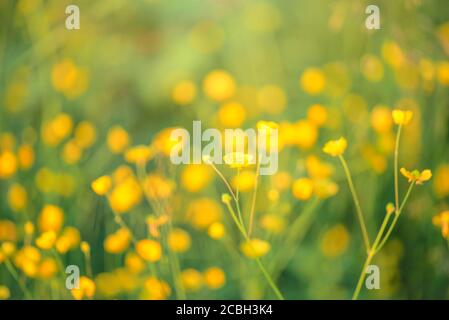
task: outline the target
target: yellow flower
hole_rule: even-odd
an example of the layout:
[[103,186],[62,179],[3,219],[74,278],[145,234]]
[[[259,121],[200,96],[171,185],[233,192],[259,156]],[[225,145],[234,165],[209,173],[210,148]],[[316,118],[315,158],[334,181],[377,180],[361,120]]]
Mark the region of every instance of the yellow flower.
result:
[[222,101],[231,97],[235,94],[236,86],[234,79],[228,72],[221,70],[216,70],[209,73],[204,80],[203,84],[203,88],[206,95],[213,100],[218,101]]
[[27,144],[24,144],[19,147],[17,154],[19,165],[22,170],[26,170],[30,169],[33,165],[35,158],[34,150],[33,150],[32,146]]
[[443,238],[449,239],[449,211],[444,211],[440,213],[432,218],[432,221],[435,226],[437,226],[441,227],[442,234]]
[[270,244],[266,241],[258,239],[252,239],[250,240],[245,242],[240,245],[241,250],[244,255],[250,258],[258,258],[263,256],[267,254],[271,248]]
[[144,163],[152,158],[154,154],[153,150],[149,147],[145,145],[140,145],[131,148],[126,151],[125,156],[126,161],[130,163]]
[[186,80],[178,83],[175,86],[172,90],[171,95],[173,101],[177,104],[182,105],[186,105],[191,103],[194,99],[196,95],[196,88],[195,84],[191,81]]
[[241,171],[239,175],[235,175],[232,179],[231,183],[233,187],[237,189],[238,188],[240,192],[247,192],[251,191],[254,187],[255,181],[255,173],[252,171],[245,170]]
[[346,228],[341,224],[337,224],[329,229],[325,232],[321,241],[321,249],[324,255],[328,257],[333,258],[338,257],[346,251],[349,241],[349,234]]
[[320,104],[314,104],[308,108],[307,115],[308,120],[310,121],[317,126],[321,127],[325,124],[328,118],[328,112],[326,108],[322,105]]
[[449,62],[442,62],[438,63],[438,70],[437,68],[438,75],[438,79],[440,83],[444,86],[449,86]]
[[232,168],[241,168],[249,166],[253,164],[255,160],[254,159],[252,155],[243,153],[241,152],[233,152],[226,154],[223,158],[224,162],[229,166]]
[[24,231],[27,236],[29,236],[33,234],[35,229],[34,225],[31,221],[27,221],[24,225]]
[[170,296],[171,292],[169,285],[164,281],[160,280],[157,279],[153,277],[150,277],[145,280],[144,285],[145,292],[143,297],[152,300],[164,300]]
[[394,123],[398,125],[407,125],[411,120],[413,116],[413,112],[412,111],[395,109],[395,110],[392,111],[392,115]]
[[333,166],[321,161],[317,156],[313,155],[309,155],[306,159],[306,164],[305,162],[307,172],[310,177],[313,178],[323,179],[327,178],[332,175],[334,170]]
[[260,223],[263,229],[273,233],[278,234],[282,232],[285,229],[286,223],[285,219],[282,216],[274,214],[266,214],[261,217]]
[[307,68],[303,73],[300,80],[300,84],[303,90],[307,93],[311,95],[316,95],[320,93],[324,90],[326,83],[326,79],[323,72],[316,68]]
[[131,240],[131,236],[130,231],[124,228],[119,228],[115,233],[108,235],[104,241],[104,245],[105,251],[110,253],[117,254],[121,253],[126,250],[129,246]]
[[7,220],[0,220],[0,241],[16,241],[17,239],[17,232],[15,224],[11,221]]
[[41,232],[52,231],[59,232],[62,226],[64,219],[64,215],[62,209],[54,205],[45,205],[41,211],[38,220],[39,230],[40,228]]
[[39,265],[37,274],[39,278],[44,279],[49,279],[53,277],[56,273],[58,271],[58,267],[56,262],[55,259],[51,258],[46,258],[42,260],[42,261]]
[[194,269],[190,268],[190,269],[183,270],[181,274],[181,279],[183,287],[188,291],[195,292],[193,291],[198,291],[201,287],[203,283],[203,278],[201,274],[201,273]]
[[95,293],[96,287],[94,281],[93,281],[89,278],[85,276],[81,276],[79,280],[79,289],[72,289],[71,291],[72,295],[76,300],[80,300],[84,298],[92,299]]
[[183,170],[181,174],[181,184],[187,191],[192,192],[197,192],[205,188],[211,181],[213,177],[211,167],[207,165],[203,164],[188,164]]
[[187,211],[187,217],[190,223],[196,228],[202,230],[207,229],[211,224],[220,220],[221,216],[221,207],[213,200],[206,198],[202,198],[191,201],[188,206]]
[[189,234],[185,231],[181,229],[177,228],[175,229],[174,229],[169,232],[167,242],[168,242],[168,246],[172,251],[177,252],[183,252],[187,251],[190,247],[191,243],[191,239]]
[[80,147],[85,149],[90,147],[95,142],[96,138],[96,130],[94,126],[91,122],[87,121],[81,121],[77,126],[74,133],[75,137],[76,144]]
[[366,79],[373,82],[377,82],[381,80],[383,78],[384,72],[384,68],[380,59],[373,55],[368,54],[364,56],[361,62],[361,69],[362,73]]
[[347,145],[347,141],[345,138],[341,137],[341,138],[327,142],[323,148],[323,151],[328,154],[334,157],[342,155],[346,149]]
[[107,137],[107,143],[108,147],[112,153],[117,154],[121,153],[128,147],[130,142],[130,138],[126,130],[124,129],[120,126],[114,126],[109,129]]
[[37,247],[41,248],[39,249],[47,250],[51,249],[55,243],[57,237],[55,232],[53,231],[48,231],[43,233],[35,240]]
[[16,254],[14,258],[14,262],[16,266],[22,270],[27,276],[32,277],[36,276],[38,269],[38,264],[41,260],[41,256],[40,252],[36,248],[32,246],[26,245],[19,250]]
[[6,241],[2,243],[1,248],[1,252],[7,257],[11,256],[15,253],[16,249],[16,245],[12,242]]
[[17,159],[15,155],[11,152],[9,151],[1,152],[0,150],[0,179],[7,179],[11,177],[16,173],[18,164],[17,163]]
[[449,164],[441,164],[437,169],[435,175],[434,184],[434,188],[435,192],[438,197],[442,198],[448,195],[449,195]]
[[101,196],[104,195],[111,189],[112,185],[112,181],[110,177],[108,176],[102,176],[96,179],[91,183],[91,187],[96,194]]
[[56,146],[72,132],[73,125],[73,121],[70,115],[64,113],[60,113],[52,119],[44,122],[42,129],[42,137],[45,143],[50,146]]
[[158,174],[150,174],[145,178],[144,183],[144,190],[149,198],[157,200],[169,198],[173,192],[176,186],[174,182]]
[[233,128],[240,127],[246,118],[246,111],[244,107],[240,104],[236,102],[228,102],[230,103],[223,104],[220,108],[218,112],[218,118],[220,122],[224,127],[229,128]]
[[225,274],[222,269],[221,269],[217,267],[213,267],[206,269],[203,274],[204,282],[208,288],[213,289],[218,289],[222,287],[225,284],[226,278]]
[[318,129],[316,125],[312,122],[308,120],[300,120],[293,125],[294,134],[293,143],[294,144],[303,149],[309,149],[316,143],[318,136]]
[[84,255],[89,255],[90,253],[90,249],[91,251],[89,243],[85,241],[82,241],[80,244],[80,248]]
[[27,205],[27,193],[25,189],[22,185],[16,183],[11,186],[8,192],[8,203],[11,209],[16,212],[21,211],[25,209]]
[[143,260],[136,253],[132,252],[128,252],[125,258],[125,266],[127,269],[133,273],[139,273],[145,269],[145,264]]
[[302,178],[295,180],[292,186],[292,191],[293,195],[296,199],[303,200],[307,200],[311,198],[313,194],[314,189],[314,185],[312,180],[308,178]]
[[409,183],[414,182],[419,185],[426,181],[430,180],[432,176],[431,170],[427,169],[422,171],[421,172],[417,170],[409,171],[404,168],[401,168],[400,171],[403,176],[407,178]]
[[154,240],[145,239],[143,240],[139,240],[136,245],[136,251],[139,255],[141,257],[145,260],[151,262],[155,262],[160,260],[162,253],[162,249],[160,243]]
[[212,239],[217,240],[221,239],[224,236],[225,232],[225,228],[223,224],[219,222],[215,222],[211,224],[208,229],[208,234]]
[[3,285],[0,285],[0,300],[5,300],[9,299],[10,295],[10,291],[9,288]]
[[384,60],[394,68],[396,69],[400,67],[405,63],[406,59],[404,55],[402,50],[396,42],[390,41],[385,41],[382,47],[382,53]]
[[81,236],[79,230],[73,227],[68,227],[64,228],[61,234],[57,240],[55,246],[58,252],[63,254],[76,247],[80,244]]
[[122,213],[126,212],[138,204],[139,204],[142,198],[142,191],[141,187],[139,183],[133,175],[130,175],[118,183],[113,189],[108,197],[109,203],[112,209],[118,213]]
[[391,129],[392,125],[391,112],[389,108],[385,106],[380,105],[376,105],[378,106],[375,106],[371,113],[371,124],[374,130],[379,133],[388,133]]
[[337,184],[327,179],[319,179],[314,181],[314,191],[318,198],[323,199],[334,196],[338,192],[339,188]]
[[51,78],[53,86],[56,90],[63,93],[66,97],[71,99],[76,98],[85,92],[88,86],[89,80],[89,75],[86,69],[77,67],[72,60],[68,59],[64,59],[53,66],[52,71]]

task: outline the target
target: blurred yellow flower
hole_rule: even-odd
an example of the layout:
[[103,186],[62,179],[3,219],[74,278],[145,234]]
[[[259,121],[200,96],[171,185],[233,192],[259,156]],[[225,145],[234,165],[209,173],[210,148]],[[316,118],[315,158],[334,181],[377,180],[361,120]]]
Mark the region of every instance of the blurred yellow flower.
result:
[[231,98],[235,94],[236,86],[235,82],[231,74],[223,70],[215,70],[207,74],[203,82],[203,88],[206,95],[211,99],[217,101],[222,101]]
[[71,139],[73,140],[70,140],[66,143],[65,144],[62,151],[62,157],[64,161],[68,164],[74,164],[78,162],[81,158],[83,154],[83,151],[81,147],[77,144],[75,140]]
[[12,242],[9,241],[5,241],[1,244],[1,248],[0,248],[3,255],[4,253],[5,257],[9,257],[13,255],[16,251],[16,245]]
[[444,86],[449,86],[449,62],[445,62],[447,61],[438,63],[437,68],[437,73],[439,82]]
[[239,174],[234,176],[231,181],[232,186],[236,189],[237,189],[241,192],[248,192],[252,190],[253,190],[255,183],[255,172],[247,170],[242,170]]
[[71,293],[75,300],[81,300],[84,298],[92,299],[94,296],[96,288],[94,281],[89,278],[85,276],[81,276],[79,280],[79,289],[73,289],[72,288]]
[[131,236],[130,231],[124,228],[120,228],[115,232],[107,236],[104,241],[104,248],[106,252],[114,254],[118,254],[123,252],[128,248],[131,241]]
[[412,111],[396,109],[392,111],[392,115],[394,123],[398,125],[407,125],[411,120],[413,116],[413,112]]
[[323,105],[319,104],[313,104],[308,108],[307,113],[307,117],[309,121],[319,127],[323,126],[326,122],[328,117],[328,112],[326,108]]
[[171,95],[172,99],[176,104],[181,105],[187,105],[191,103],[194,99],[196,95],[196,88],[195,84],[191,81],[187,80],[185,80],[176,84],[172,90]]
[[65,59],[53,65],[51,77],[53,86],[56,90],[63,93],[66,97],[71,99],[79,97],[80,95],[84,93],[88,86],[89,80],[89,76],[87,70],[84,68],[80,68],[75,65],[71,59]]
[[303,149],[310,149],[316,142],[318,138],[318,129],[315,124],[308,120],[300,120],[296,123],[295,123],[293,128],[294,130],[293,135],[294,133],[294,144]]
[[325,199],[333,196],[337,194],[339,190],[339,188],[337,184],[327,179],[319,179],[314,181],[314,191],[317,197],[321,199]]
[[25,189],[21,184],[15,183],[9,188],[8,193],[8,203],[11,209],[16,212],[21,211],[25,209],[27,205],[28,197],[27,193]]
[[220,239],[224,236],[225,232],[225,228],[223,224],[219,222],[213,222],[209,227],[207,232],[208,232],[209,237],[210,237],[215,240],[219,240]]
[[150,174],[145,178],[144,183],[144,190],[150,199],[166,199],[170,197],[175,189],[176,185],[173,181],[169,180],[162,176],[158,174]]
[[404,64],[406,59],[402,50],[396,42],[390,41],[385,41],[382,47],[382,55],[385,61],[394,68],[396,69],[400,67]]
[[52,119],[45,121],[42,127],[42,136],[43,140],[47,145],[52,146],[56,146],[72,132],[73,125],[73,121],[69,114],[64,113],[60,113]]
[[155,262],[160,260],[162,255],[162,249],[160,243],[154,240],[144,239],[143,240],[139,240],[136,245],[136,251],[142,259],[143,259],[150,262]]
[[211,181],[213,177],[212,170],[210,166],[203,164],[190,164],[185,166],[181,174],[181,179],[180,177],[181,184],[183,188],[190,192],[197,192],[205,188]]
[[84,149],[91,147],[94,143],[96,139],[96,130],[94,124],[88,121],[81,121],[77,126],[74,133],[76,144],[80,147]]
[[11,177],[16,173],[18,165],[16,156],[11,152],[9,151],[3,151],[5,152],[0,152],[0,179],[7,179]]
[[38,218],[38,225],[41,232],[52,231],[59,232],[63,224],[64,218],[64,214],[61,208],[54,205],[45,205],[42,209],[40,214]]
[[172,251],[180,253],[187,251],[190,248],[191,244],[191,238],[189,234],[185,230],[178,228],[173,228],[168,234],[167,242],[168,246]]
[[422,171],[421,172],[417,170],[409,171],[404,168],[401,168],[400,171],[403,176],[407,178],[409,183],[414,182],[418,185],[423,184],[423,182],[430,180],[432,176],[431,170],[427,169]]
[[250,240],[245,242],[240,245],[241,250],[244,255],[250,258],[257,258],[261,257],[265,255],[269,252],[271,247],[269,243],[266,241],[258,239],[252,239]]
[[38,264],[41,260],[41,255],[38,249],[32,246],[26,245],[19,250],[16,254],[14,258],[14,262],[16,266],[22,270],[27,276],[32,277],[36,276],[38,269]]
[[149,299],[152,300],[163,300],[167,299],[170,295],[171,294],[171,290],[168,284],[164,281],[157,279],[153,277],[150,277],[145,280],[144,284],[145,292],[143,298]]
[[187,216],[188,220],[192,225],[198,229],[202,230],[208,228],[211,224],[220,220],[221,216],[221,207],[214,200],[206,198],[202,198],[191,201],[187,209]]
[[301,76],[300,83],[302,89],[307,93],[311,95],[316,95],[320,93],[324,90],[326,83],[326,79],[324,73],[320,69],[316,68],[307,68]]
[[261,217],[260,221],[261,227],[267,231],[271,232],[275,234],[279,234],[280,233],[285,229],[286,223],[285,219],[281,216],[276,214],[265,214]]
[[55,247],[58,252],[64,254],[70,250],[74,249],[75,248],[79,245],[81,240],[81,236],[79,231],[78,229],[74,227],[69,226],[64,228],[61,234],[56,241]]
[[17,232],[15,224],[12,221],[8,220],[0,220],[0,241],[16,241],[17,239]]
[[10,291],[9,288],[3,285],[0,285],[0,300],[5,300],[9,299],[10,295]]
[[137,145],[139,146],[132,147],[125,152],[125,158],[127,162],[132,163],[140,163],[140,164],[144,163],[148,161],[153,157],[154,153],[152,149],[148,146],[144,145]]
[[374,130],[379,133],[385,133],[390,131],[392,127],[393,121],[392,123],[391,110],[387,107],[382,105],[378,105],[373,108],[373,109],[371,113],[371,124]]
[[121,153],[129,146],[130,142],[130,138],[126,130],[121,127],[116,125],[110,128],[107,135],[107,144],[109,149],[112,153],[117,154]]
[[139,183],[133,175],[132,175],[125,178],[113,188],[108,198],[111,208],[118,213],[123,213],[128,211],[138,204],[139,204],[142,198],[142,190]]
[[225,284],[226,278],[225,274],[222,269],[221,269],[217,267],[212,267],[207,269],[203,272],[203,276],[204,282],[208,288],[213,289],[218,289],[222,287]]
[[170,156],[170,154],[174,146],[178,145],[179,141],[177,138],[172,138],[171,135],[173,131],[177,129],[178,128],[166,128],[162,130],[155,136],[155,137],[152,144],[157,152],[159,152],[166,156]]
[[349,242],[349,234],[345,226],[341,224],[337,224],[326,231],[323,236],[321,242],[321,250],[325,256],[330,258],[334,258],[339,256],[345,252],[348,246]]
[[445,163],[440,165],[437,169],[435,173],[434,184],[434,188],[435,192],[438,197],[442,198],[448,195],[449,195],[449,164]]
[[441,230],[443,238],[448,239],[449,241],[449,211],[444,211],[436,215],[432,218],[432,223],[436,226],[441,228]]
[[223,104],[220,108],[218,112],[218,119],[223,126],[227,128],[233,128],[240,127],[246,118],[246,111],[244,107],[240,104],[236,102],[230,102]]
[[323,179],[327,178],[333,174],[334,170],[333,166],[320,160],[317,156],[313,155],[309,155],[306,159],[305,163],[307,172],[310,177],[316,179]]
[[37,247],[43,250],[48,250],[52,248],[55,243],[57,236],[55,232],[53,231],[45,231],[47,232],[43,232],[40,236],[36,238],[35,242]]
[[27,144],[24,144],[19,147],[17,154],[19,165],[22,170],[27,170],[31,168],[33,166],[35,158],[35,154],[33,149],[31,145]]
[[294,181],[292,187],[292,193],[295,198],[299,200],[303,200],[304,201],[309,199],[312,197],[314,189],[314,185],[312,180],[308,178],[301,178]]
[[145,269],[145,263],[140,256],[133,252],[128,252],[125,257],[125,263],[124,261],[125,266],[130,272],[135,273],[139,273]]
[[323,152],[324,152],[334,157],[336,157],[342,155],[346,149],[347,145],[347,141],[345,138],[341,137],[339,139],[335,140],[331,140],[327,142],[323,148]]
[[201,287],[203,283],[203,278],[200,272],[192,268],[188,268],[190,269],[183,270],[181,273],[181,279],[183,287],[188,291],[193,292],[198,291]]
[[105,175],[100,177],[96,179],[91,183],[91,187],[94,192],[98,195],[102,196],[108,193],[112,186],[112,180],[109,176]]
[[56,262],[54,258],[44,258],[38,267],[37,276],[41,279],[49,279],[53,277],[57,272],[58,271],[58,267]]

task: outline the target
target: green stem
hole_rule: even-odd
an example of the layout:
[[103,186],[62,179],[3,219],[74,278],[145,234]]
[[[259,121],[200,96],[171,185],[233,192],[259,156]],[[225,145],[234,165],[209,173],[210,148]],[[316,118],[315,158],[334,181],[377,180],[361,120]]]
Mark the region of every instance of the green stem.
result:
[[6,267],[10,273],[11,275],[16,281],[23,292],[26,299],[32,299],[32,297],[30,293],[22,281],[20,281],[20,278],[17,272],[14,268],[9,259],[6,259],[5,262]]
[[256,199],[258,187],[258,180],[260,173],[260,161],[258,161],[256,169],[256,172],[253,196],[252,201],[250,214],[249,221],[248,232],[249,236],[251,235],[253,228],[254,218]]
[[402,128],[402,125],[399,125],[396,137],[395,149],[394,154],[394,177],[395,197],[395,208],[396,214],[398,214],[399,208],[399,197],[398,176],[398,159],[399,145]]
[[349,187],[354,201],[359,222],[363,237],[365,246],[368,253],[370,250],[370,243],[369,238],[362,211],[358,197],[356,192],[350,172],[349,168],[346,162],[346,161],[342,155],[340,155],[339,158],[341,162],[345,172],[346,177],[348,181]]
[[[259,258],[255,259],[259,268],[278,299],[280,300],[284,300],[284,298],[280,291],[273,281],[271,277],[266,270],[266,269],[262,263]],[[229,201],[226,201],[225,203],[235,223],[247,242],[251,245],[250,239],[244,227],[240,223]]]

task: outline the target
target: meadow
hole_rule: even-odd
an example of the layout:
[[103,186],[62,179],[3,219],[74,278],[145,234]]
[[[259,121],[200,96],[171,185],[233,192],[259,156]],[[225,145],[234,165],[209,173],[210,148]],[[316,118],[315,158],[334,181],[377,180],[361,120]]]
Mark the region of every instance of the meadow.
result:
[[[266,0],[96,0],[2,0],[0,4],[0,299],[448,299],[449,293],[449,8],[445,0],[379,0],[381,29],[368,30],[365,25],[367,0],[272,1]],[[249,129],[278,133],[277,172],[261,175],[261,162],[247,154],[223,153],[223,163],[173,164],[169,155],[177,142],[170,134],[181,127],[191,132],[194,121],[201,120],[202,130]],[[65,8],[72,3],[80,8],[80,30],[67,30]],[[370,266],[378,267],[379,287],[368,290],[365,270]],[[79,270],[79,288],[67,287],[67,277]]]

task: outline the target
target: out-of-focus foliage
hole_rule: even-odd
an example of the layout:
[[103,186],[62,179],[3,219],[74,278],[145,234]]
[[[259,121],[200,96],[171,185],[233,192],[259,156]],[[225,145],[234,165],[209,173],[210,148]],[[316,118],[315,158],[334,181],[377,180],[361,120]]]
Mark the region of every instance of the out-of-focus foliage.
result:
[[[338,161],[321,151],[327,141],[345,136],[348,144],[345,152],[363,208],[369,233],[373,238],[384,216],[387,202],[394,202],[393,161],[396,128],[391,113],[394,108],[413,111],[413,117],[402,133],[400,164],[406,168],[432,169],[432,180],[414,191],[389,241],[373,262],[381,269],[381,289],[361,293],[366,298],[448,298],[449,292],[449,152],[449,7],[444,0],[377,1],[381,12],[381,30],[366,30],[365,23],[367,1],[325,0],[312,1],[198,0],[105,0],[90,1],[0,0],[0,299],[79,299],[274,298],[273,292],[257,268],[255,257],[259,257],[287,299],[351,298],[365,257],[365,253],[351,195]],[[168,157],[173,144],[169,133],[176,127],[192,128],[192,120],[201,120],[203,128],[254,128],[259,120],[274,121],[279,127],[279,170],[275,175],[259,177],[251,241],[244,241],[220,196],[228,190],[209,165],[173,165]],[[238,192],[245,225],[249,222],[257,168],[249,166],[238,171],[221,165],[219,169]],[[80,6],[81,30],[65,29],[65,9],[68,4]],[[64,270],[70,264],[81,269],[80,289],[66,290]],[[401,176],[399,183],[401,197],[406,192],[407,181]],[[344,150],[341,145],[332,149],[336,155]]]

